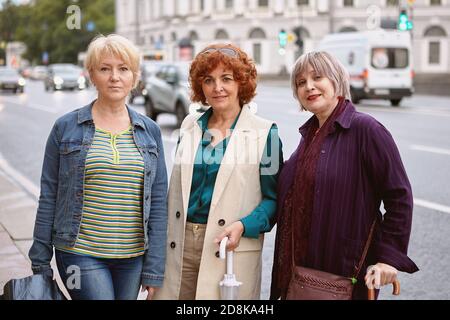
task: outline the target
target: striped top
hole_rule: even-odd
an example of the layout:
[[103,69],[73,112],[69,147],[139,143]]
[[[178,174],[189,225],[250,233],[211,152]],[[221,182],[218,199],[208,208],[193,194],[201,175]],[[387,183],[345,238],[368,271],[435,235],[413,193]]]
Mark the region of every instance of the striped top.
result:
[[93,143],[87,154],[84,185],[83,211],[80,229],[77,241],[73,248],[60,248],[60,250],[72,253],[92,256],[100,258],[130,258],[144,254],[144,241],[142,210],[142,204],[144,173],[144,161],[134,142],[132,131],[130,126],[128,129],[115,135],[100,129],[96,128]]

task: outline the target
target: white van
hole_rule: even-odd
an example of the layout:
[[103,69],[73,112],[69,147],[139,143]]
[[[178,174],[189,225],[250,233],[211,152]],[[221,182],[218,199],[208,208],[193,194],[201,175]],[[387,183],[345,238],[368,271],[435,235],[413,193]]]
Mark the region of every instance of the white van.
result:
[[317,49],[329,52],[341,61],[349,72],[352,98],[353,102],[357,103],[362,99],[388,99],[393,106],[398,106],[403,97],[411,96],[414,91],[413,84],[413,77],[411,45],[410,33],[393,30],[375,30],[371,31],[340,33],[332,34],[325,36]]

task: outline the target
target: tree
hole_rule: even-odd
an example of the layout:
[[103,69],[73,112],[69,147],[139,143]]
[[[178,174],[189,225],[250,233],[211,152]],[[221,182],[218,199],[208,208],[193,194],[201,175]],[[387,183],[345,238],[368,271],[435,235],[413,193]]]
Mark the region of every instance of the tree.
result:
[[3,5],[0,14],[0,40],[5,42],[9,42],[13,40],[17,27],[18,12],[17,7],[11,0],[7,0]]
[[[78,53],[86,50],[87,46],[92,39],[100,33],[107,34],[113,32],[115,28],[114,5],[114,0],[80,0],[76,2],[69,0],[37,0],[28,5],[21,6],[19,17],[20,24],[15,35],[17,40],[22,41],[27,45],[27,51],[24,57],[36,65],[42,63],[42,57],[45,51],[49,54],[49,63],[65,62],[76,63],[77,59]],[[73,5],[77,5],[80,9],[80,28],[70,29],[67,24],[67,20],[71,17],[71,13],[67,14],[67,9]],[[91,20],[91,26],[95,25],[95,29],[87,30],[87,24]]]

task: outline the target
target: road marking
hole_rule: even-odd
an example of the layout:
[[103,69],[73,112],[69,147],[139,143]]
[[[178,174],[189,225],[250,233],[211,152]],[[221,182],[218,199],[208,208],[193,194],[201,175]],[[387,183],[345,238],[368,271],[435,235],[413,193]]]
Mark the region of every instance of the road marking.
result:
[[20,184],[24,189],[36,199],[38,199],[39,198],[40,190],[36,185],[18,171],[9,165],[9,164],[0,153],[0,169],[4,171],[6,175],[13,179],[16,183]]
[[8,193],[4,195],[0,196],[0,202],[7,201],[15,200],[23,198],[25,198],[28,196],[23,192],[11,192],[13,193]]
[[438,211],[445,213],[449,213],[450,215],[450,207],[435,203],[420,199],[414,198],[414,204],[418,206],[424,207],[430,209]]
[[426,146],[420,145],[412,145],[411,144],[410,149],[418,151],[428,152],[433,153],[445,155],[450,155],[450,150],[448,149],[439,148]]
[[374,107],[376,106],[359,105],[354,106],[357,110],[360,109],[367,112],[367,111],[378,112],[394,113],[398,113],[418,115],[434,116],[441,117],[450,117],[450,113],[445,111],[443,112],[426,109],[417,108],[415,107],[404,107],[406,109],[389,109],[384,106]]
[[28,108],[36,109],[42,111],[43,111],[51,113],[56,113],[58,112],[55,107],[50,107],[34,103],[28,102],[26,100],[25,104],[24,104],[4,98],[5,102],[23,107]]

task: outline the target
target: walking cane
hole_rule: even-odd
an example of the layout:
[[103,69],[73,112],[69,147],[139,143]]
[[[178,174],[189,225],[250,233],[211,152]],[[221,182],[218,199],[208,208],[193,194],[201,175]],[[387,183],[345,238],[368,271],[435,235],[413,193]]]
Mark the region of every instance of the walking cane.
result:
[[[396,280],[392,283],[393,287],[393,295],[399,295],[400,293],[400,284],[398,280]],[[375,300],[375,289],[371,288],[373,289],[368,289],[368,300]]]

